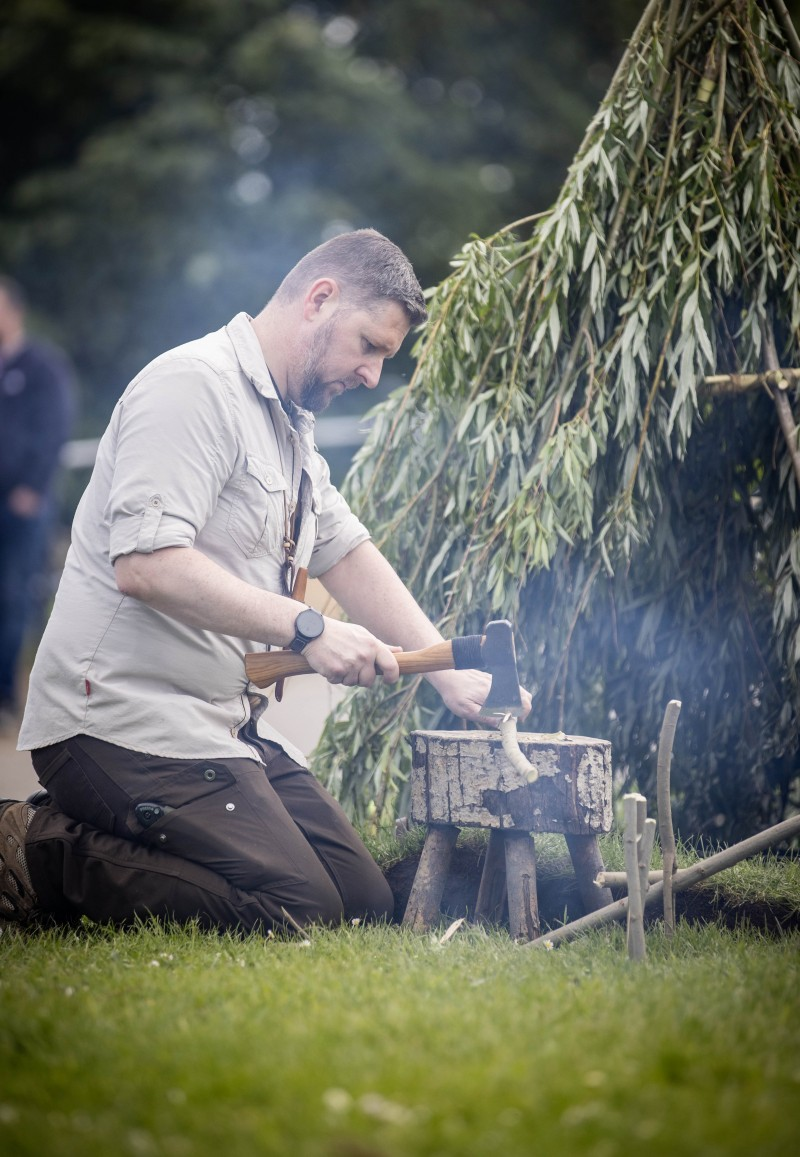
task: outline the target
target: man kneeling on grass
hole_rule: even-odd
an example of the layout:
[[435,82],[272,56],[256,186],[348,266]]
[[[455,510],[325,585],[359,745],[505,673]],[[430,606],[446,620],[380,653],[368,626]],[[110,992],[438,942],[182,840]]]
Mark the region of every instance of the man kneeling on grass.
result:
[[[249,694],[243,655],[266,645],[302,651],[313,669],[333,683],[365,687],[398,679],[395,650],[427,647],[442,639],[330,481],[327,465],[314,446],[314,414],[347,389],[377,386],[384,360],[396,354],[409,329],[426,318],[422,292],[408,260],[397,247],[374,230],[360,230],[328,241],[299,260],[257,318],[241,312],[225,328],[157,357],[125,390],[101,442],[92,478],[76,512],[71,546],[52,614],[34,664],[19,746],[29,750],[43,790],[26,803],[0,802],[0,920],[28,921],[34,912],[124,923],[142,914],[247,930],[297,923],[388,917],[394,908],[391,891],[339,806],[306,769],[302,756],[263,718],[264,697]],[[477,670],[428,675],[451,711],[477,720],[490,682]],[[353,622],[331,619],[290,597],[299,567],[318,577]]]

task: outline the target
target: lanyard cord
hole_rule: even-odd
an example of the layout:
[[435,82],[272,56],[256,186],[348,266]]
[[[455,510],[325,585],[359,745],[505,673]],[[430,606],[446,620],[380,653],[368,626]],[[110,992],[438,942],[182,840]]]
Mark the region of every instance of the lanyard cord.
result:
[[[303,488],[301,479],[298,489],[298,499],[296,504],[292,498],[296,458],[296,444],[294,439],[290,439],[292,458],[292,466],[289,478],[289,490],[283,490],[284,507],[283,562],[281,570],[283,593],[289,597],[294,597],[297,579],[295,554],[297,543],[297,536],[301,519],[300,501]],[[282,473],[286,480],[282,440],[276,423],[272,405],[268,402],[268,411],[272,425]],[[281,401],[282,408],[287,420],[297,433],[288,412]]]

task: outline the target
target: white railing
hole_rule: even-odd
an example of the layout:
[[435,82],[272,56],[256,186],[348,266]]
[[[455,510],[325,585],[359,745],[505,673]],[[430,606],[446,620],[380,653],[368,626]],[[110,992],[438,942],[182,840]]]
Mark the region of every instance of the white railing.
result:
[[[369,425],[363,417],[343,415],[344,416],[323,416],[317,419],[315,429],[315,440],[321,450],[346,447],[358,448],[364,440]],[[99,438],[69,440],[62,449],[60,463],[67,469],[88,469],[93,466],[99,442]]]

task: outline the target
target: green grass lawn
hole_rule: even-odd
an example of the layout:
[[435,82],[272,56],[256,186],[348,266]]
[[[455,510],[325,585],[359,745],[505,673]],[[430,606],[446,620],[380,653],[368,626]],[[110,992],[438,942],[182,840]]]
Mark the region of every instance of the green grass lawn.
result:
[[626,958],[623,928],[606,929],[554,951],[533,951],[501,934],[463,926],[447,943],[392,927],[313,930],[307,942],[299,938],[242,940],[184,929],[145,927],[124,934],[99,928],[0,935],[0,1155],[161,1157],[287,1155],[370,1157],[405,1155],[525,1155],[612,1157],[616,1154],[783,1157],[795,1150],[800,1122],[800,1051],[798,1045],[800,934],[770,938],[757,931],[681,925],[671,946],[657,924],[648,931],[648,960],[636,966]]

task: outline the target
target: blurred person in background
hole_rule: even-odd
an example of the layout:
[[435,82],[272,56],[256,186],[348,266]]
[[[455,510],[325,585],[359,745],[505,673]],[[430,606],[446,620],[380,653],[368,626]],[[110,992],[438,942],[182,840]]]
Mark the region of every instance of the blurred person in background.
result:
[[72,372],[65,355],[49,344],[29,337],[26,330],[26,300],[22,288],[11,278],[0,274],[0,732],[17,731],[19,704],[19,656],[34,613],[42,599],[53,510],[52,489],[62,447],[69,435],[73,411]]

